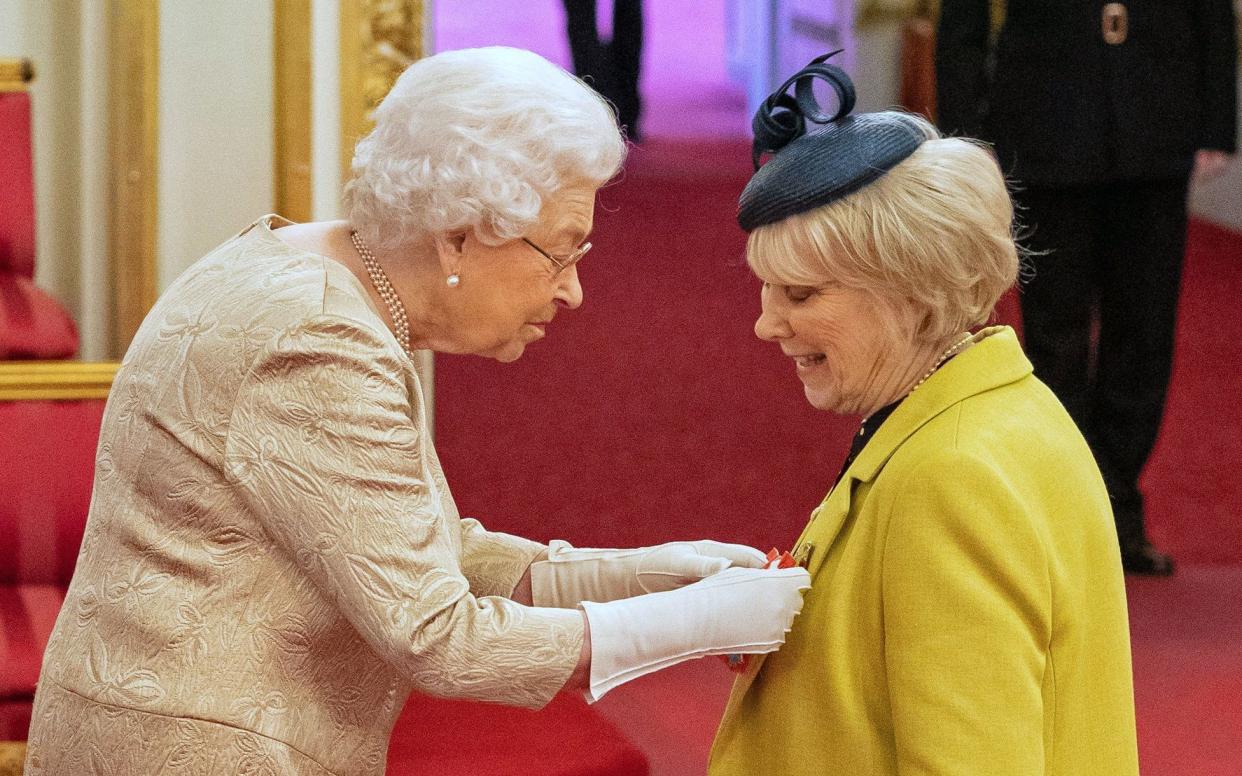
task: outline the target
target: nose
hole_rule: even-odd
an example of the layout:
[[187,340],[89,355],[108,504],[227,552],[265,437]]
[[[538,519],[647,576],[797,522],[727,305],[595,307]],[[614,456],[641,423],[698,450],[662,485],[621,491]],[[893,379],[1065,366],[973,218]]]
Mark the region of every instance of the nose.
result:
[[554,298],[557,305],[562,308],[575,309],[581,305],[583,300],[583,290],[577,272],[577,265],[566,268],[557,278],[558,281]]
[[765,303],[760,314],[755,323],[754,330],[756,337],[764,341],[773,342],[793,336],[785,319],[774,311]]

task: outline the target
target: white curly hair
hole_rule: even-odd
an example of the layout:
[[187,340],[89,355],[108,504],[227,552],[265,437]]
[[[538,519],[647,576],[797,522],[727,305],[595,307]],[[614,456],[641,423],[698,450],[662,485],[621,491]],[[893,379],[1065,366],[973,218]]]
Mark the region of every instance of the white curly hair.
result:
[[375,129],[357,143],[344,193],[346,217],[370,245],[393,249],[431,235],[471,229],[479,240],[493,246],[519,237],[537,221],[544,199],[567,185],[602,185],[618,172],[627,150],[610,105],[582,81],[532,52],[506,46],[447,51],[419,60],[408,67],[375,111]]

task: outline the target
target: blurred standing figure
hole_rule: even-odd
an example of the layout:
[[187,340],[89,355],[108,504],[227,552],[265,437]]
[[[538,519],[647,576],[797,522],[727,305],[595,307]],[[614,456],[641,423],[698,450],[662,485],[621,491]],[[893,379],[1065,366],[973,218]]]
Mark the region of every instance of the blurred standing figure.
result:
[[641,112],[639,85],[640,64],[643,39],[642,0],[613,0],[613,28],[611,41],[601,41],[597,25],[597,0],[564,0],[568,35],[575,74],[585,80],[616,107],[619,123],[624,127],[629,140],[639,140],[639,120]]
[[[1171,372],[1176,311],[1186,230],[1186,197],[1189,178],[1219,174],[1236,148],[1236,32],[1231,0],[1136,0],[1108,3],[1073,0],[1009,0],[1003,25],[993,43],[988,0],[942,0],[937,47],[938,111],[941,128],[994,141],[1003,168],[1016,180],[1036,266],[1021,295],[1027,350],[1038,376],[1054,390],[1089,439],[1110,491],[1126,572],[1171,575],[1174,562],[1147,541],[1138,479],[1155,443]],[[1092,315],[1098,314],[1098,342],[1092,335]]]

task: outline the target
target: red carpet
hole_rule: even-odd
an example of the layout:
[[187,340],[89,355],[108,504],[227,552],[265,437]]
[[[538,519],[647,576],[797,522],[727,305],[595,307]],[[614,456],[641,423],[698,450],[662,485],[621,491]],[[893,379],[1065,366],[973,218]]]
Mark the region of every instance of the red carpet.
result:
[[1154,541],[1183,561],[1242,564],[1242,478],[1236,473],[1242,462],[1242,404],[1238,401],[1242,356],[1242,235],[1205,223],[1192,223],[1185,265],[1173,379],[1160,438],[1143,480]]
[[526,776],[531,773],[552,776],[648,776],[647,759],[606,720],[587,710],[582,699],[564,693],[542,710],[534,711],[478,703],[412,696],[395,728],[389,749],[387,776],[466,776]]
[[[556,319],[548,335],[515,364],[503,365],[477,358],[442,357],[437,360],[437,445],[463,514],[478,516],[489,526],[541,539],[564,538],[580,545],[622,546],[704,536],[768,546],[788,546],[833,477],[855,424],[809,409],[788,362],[750,332],[758,307],[758,288],[742,263],[744,240],[733,219],[736,197],[748,175],[747,149],[736,141],[692,143],[656,140],[634,151],[626,180],[602,193],[592,255],[580,266],[586,304]],[[1234,472],[1242,457],[1242,410],[1235,400],[1237,364],[1242,363],[1242,236],[1196,223],[1188,254],[1175,373],[1166,424],[1145,481],[1153,536],[1184,564],[1173,581],[1140,581],[1131,585],[1140,746],[1146,776],[1215,776],[1242,772],[1242,570],[1199,568],[1193,564],[1242,562],[1242,480]],[[610,695],[598,707],[649,755],[653,776],[701,774],[729,678],[706,660],[643,679]],[[1015,305],[1007,304],[1001,318],[1012,321]]]
[[1144,776],[1236,776],[1242,772],[1242,567],[1182,567],[1172,580],[1132,579],[1128,581],[1141,765]]

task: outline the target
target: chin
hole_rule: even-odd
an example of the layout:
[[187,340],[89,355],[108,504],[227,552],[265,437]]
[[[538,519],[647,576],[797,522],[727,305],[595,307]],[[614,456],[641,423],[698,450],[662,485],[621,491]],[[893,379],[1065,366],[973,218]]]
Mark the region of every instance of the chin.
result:
[[813,408],[822,410],[826,408],[824,406],[825,398],[819,392],[813,391],[810,387],[804,386],[804,395],[806,400]]
[[808,386],[804,388],[804,394],[806,399],[811,406],[817,410],[831,412],[839,414],[848,414],[841,411],[839,397],[831,393],[815,390]]
[[525,345],[521,343],[509,343],[490,354],[493,359],[501,363],[510,363],[519,359],[525,353]]

